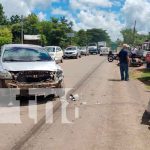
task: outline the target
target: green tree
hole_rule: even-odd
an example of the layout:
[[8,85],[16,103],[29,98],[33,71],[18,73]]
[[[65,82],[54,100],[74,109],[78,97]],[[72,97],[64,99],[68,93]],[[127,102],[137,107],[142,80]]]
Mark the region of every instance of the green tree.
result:
[[128,44],[131,45],[141,45],[144,41],[148,39],[148,35],[140,34],[137,33],[137,31],[133,32],[133,30],[129,28],[125,29],[124,28],[121,32],[123,36],[124,41],[123,42]]
[[107,30],[92,28],[94,29],[88,29],[87,32],[87,37],[88,43],[91,43],[96,42],[96,43],[100,41],[105,41],[110,42],[111,41],[109,36],[107,32],[105,31]]
[[47,44],[46,36],[42,34],[41,35],[41,45],[44,46]]
[[22,19],[21,18],[19,15],[12,15],[10,18],[10,23],[13,24],[20,23]]
[[77,34],[77,45],[82,46],[86,46],[87,44],[87,38],[86,31],[82,29],[78,31]]
[[52,17],[50,21],[43,21],[38,23],[38,29],[39,33],[45,35],[47,43],[47,45],[56,45],[60,46],[64,48],[65,47],[69,44],[69,39],[67,37],[66,33],[72,32],[71,31],[70,27],[69,29],[68,20],[64,18],[66,17],[60,18],[60,19]]
[[8,25],[9,23],[7,19],[3,10],[3,7],[1,3],[0,4],[0,25]]
[[136,34],[135,37],[134,45],[140,45],[144,43],[148,38],[148,35],[138,34]]
[[24,29],[24,33],[26,34],[35,35],[39,33],[38,28],[39,20],[36,14],[33,13],[29,15],[23,19]]
[[21,24],[20,23],[15,23],[17,24],[13,24],[11,27],[13,38],[13,40],[12,38],[13,43],[21,43]]
[[12,42],[12,37],[11,30],[5,27],[1,27],[0,30],[0,46],[5,45],[3,44],[8,44]]
[[39,33],[45,36],[46,37],[47,45],[51,45],[51,37],[52,23],[49,21],[43,21],[39,23],[37,28],[38,28]]
[[124,43],[132,45],[134,44],[134,36],[136,36],[137,32],[136,30],[134,34],[133,31],[134,30],[127,28],[125,30],[124,28],[121,32],[123,36],[123,39]]

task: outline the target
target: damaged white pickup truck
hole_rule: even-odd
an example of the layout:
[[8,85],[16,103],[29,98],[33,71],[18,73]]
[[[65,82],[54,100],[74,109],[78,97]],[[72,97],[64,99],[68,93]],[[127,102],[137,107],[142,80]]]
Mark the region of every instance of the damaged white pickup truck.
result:
[[63,84],[63,71],[60,66],[58,66],[45,49],[42,47],[34,45],[18,44],[10,44],[2,46],[1,50],[0,65],[0,88],[18,88],[22,89],[35,88],[62,88]]

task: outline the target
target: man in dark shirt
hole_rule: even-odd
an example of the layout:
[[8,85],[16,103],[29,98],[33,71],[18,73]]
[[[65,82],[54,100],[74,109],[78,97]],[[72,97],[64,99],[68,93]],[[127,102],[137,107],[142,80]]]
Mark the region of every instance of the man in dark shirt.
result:
[[129,79],[129,72],[128,74],[129,66],[129,58],[127,50],[128,46],[127,44],[123,44],[123,48],[122,49],[119,53],[120,68],[121,80],[123,80],[128,81]]

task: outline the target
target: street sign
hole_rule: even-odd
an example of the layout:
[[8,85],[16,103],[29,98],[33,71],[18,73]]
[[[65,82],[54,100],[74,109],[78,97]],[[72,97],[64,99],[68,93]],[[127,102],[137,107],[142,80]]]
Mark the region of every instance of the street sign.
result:
[[67,37],[74,37],[76,35],[73,33],[67,33]]

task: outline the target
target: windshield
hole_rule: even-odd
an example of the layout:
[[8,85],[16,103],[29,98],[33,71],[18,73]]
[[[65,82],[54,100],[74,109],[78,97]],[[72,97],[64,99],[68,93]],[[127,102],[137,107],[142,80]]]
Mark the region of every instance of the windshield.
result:
[[82,47],[81,50],[86,50],[86,47]]
[[70,50],[77,50],[76,47],[69,47],[65,49],[69,51]]
[[30,48],[22,47],[7,47],[4,52],[2,60],[5,62],[11,61],[10,62],[14,61],[19,62],[27,62],[42,61],[51,61],[52,59],[47,52],[48,51],[43,50],[45,49],[35,47],[34,49],[34,47]]
[[92,43],[87,46],[96,46],[96,44],[94,43]]
[[46,47],[46,50],[49,52],[55,52],[55,47]]

